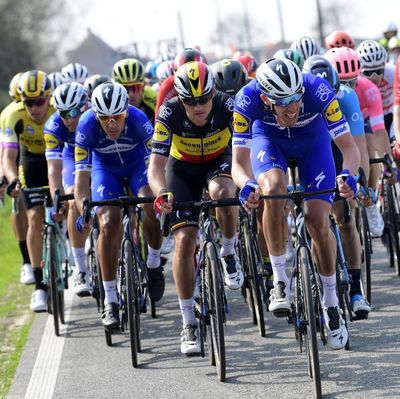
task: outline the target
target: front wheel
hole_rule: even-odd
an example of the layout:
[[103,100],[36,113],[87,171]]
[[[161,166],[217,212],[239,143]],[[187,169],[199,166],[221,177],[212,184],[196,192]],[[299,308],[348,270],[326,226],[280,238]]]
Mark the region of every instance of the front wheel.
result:
[[48,225],[47,230],[47,261],[46,259],[48,269],[49,281],[48,287],[49,289],[48,296],[49,294],[49,304],[51,307],[51,312],[53,316],[54,327],[55,335],[58,336],[60,335],[59,326],[59,309],[58,300],[57,277],[57,264],[56,243],[55,243],[53,227]]

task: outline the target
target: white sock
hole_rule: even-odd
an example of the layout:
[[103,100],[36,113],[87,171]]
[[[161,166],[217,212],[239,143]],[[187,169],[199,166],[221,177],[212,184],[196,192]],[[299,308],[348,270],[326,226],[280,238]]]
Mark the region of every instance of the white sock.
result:
[[231,238],[226,238],[226,237],[222,235],[222,246],[220,254],[223,256],[232,255],[236,253],[235,250],[236,235]]
[[116,289],[116,280],[106,281],[103,280],[103,285],[105,293],[105,294],[104,304],[106,305],[110,303],[118,303],[118,301]]
[[336,292],[336,274],[334,274],[330,276],[326,276],[320,275],[321,281],[322,281],[324,294],[323,295],[323,305],[326,309],[327,308],[338,305],[338,300]]
[[184,328],[188,325],[197,325],[197,320],[194,315],[193,298],[189,298],[191,299],[179,299],[179,304],[183,322],[183,328]]
[[279,281],[283,282],[287,285],[288,281],[288,277],[287,277],[285,269],[286,263],[286,252],[285,254],[277,256],[269,254],[273,272],[273,284],[276,285]]
[[148,248],[147,267],[150,268],[156,268],[160,266],[161,260],[160,261],[161,248],[159,249],[155,249],[151,248],[148,244]]
[[79,272],[87,273],[87,259],[85,253],[85,249],[84,247],[80,248],[71,247],[72,254],[74,259],[75,266],[77,267]]

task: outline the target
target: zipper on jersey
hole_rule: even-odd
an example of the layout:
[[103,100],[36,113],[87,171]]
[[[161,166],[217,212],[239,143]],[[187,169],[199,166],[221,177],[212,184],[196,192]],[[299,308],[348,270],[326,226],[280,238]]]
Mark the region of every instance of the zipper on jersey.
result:
[[119,151],[119,149],[118,145],[117,140],[114,140],[114,141],[118,155],[122,165],[123,164],[124,164],[123,158],[122,157]]

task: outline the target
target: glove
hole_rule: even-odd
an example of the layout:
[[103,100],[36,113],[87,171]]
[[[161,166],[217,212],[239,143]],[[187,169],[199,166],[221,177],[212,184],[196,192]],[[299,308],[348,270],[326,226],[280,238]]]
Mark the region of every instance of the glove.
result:
[[357,181],[350,173],[348,169],[344,169],[337,177],[342,177],[342,178],[351,189],[353,191],[354,195],[357,193]]
[[400,163],[400,144],[396,141],[392,150],[393,157],[396,162]]
[[7,195],[11,196],[12,191],[15,189],[18,184],[20,184],[20,181],[18,177],[17,177],[12,180],[12,181],[8,186],[6,190],[7,194]]
[[76,228],[79,233],[83,234],[83,216],[80,215],[76,220],[76,223],[75,221]]
[[172,194],[173,193],[169,192],[165,189],[164,189],[160,191],[160,193],[155,199],[153,203],[153,208],[157,219],[159,219],[162,205],[169,200],[169,198]]
[[244,204],[247,200],[250,194],[260,188],[256,181],[253,179],[249,179],[246,183],[242,188],[239,193],[239,199],[242,205],[243,207],[244,205]]

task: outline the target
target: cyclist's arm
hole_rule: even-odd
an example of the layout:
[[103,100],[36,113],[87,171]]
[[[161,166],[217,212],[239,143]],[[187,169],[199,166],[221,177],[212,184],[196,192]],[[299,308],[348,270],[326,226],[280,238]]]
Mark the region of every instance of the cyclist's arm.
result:
[[47,160],[48,170],[48,176],[51,195],[54,197],[55,188],[56,189],[60,189],[60,193],[63,194],[62,175],[62,173],[63,161],[59,159],[49,159]]
[[79,213],[82,214],[83,212],[83,200],[86,198],[90,198],[90,180],[91,172],[86,170],[77,170],[75,177],[75,186],[74,190],[75,202],[78,208]]
[[336,137],[334,141],[337,146],[341,152],[343,157],[343,169],[348,169],[352,175],[356,175],[358,173],[358,169],[360,165],[360,153],[354,140],[350,133],[346,133]]
[[400,57],[399,57],[396,63],[395,73],[394,80],[394,101],[393,120],[394,130],[396,138],[397,143],[400,143]]
[[394,106],[393,117],[394,130],[397,143],[400,143],[400,104]]
[[10,147],[5,146],[3,150],[3,168],[5,175],[10,183],[11,182],[18,176],[17,166],[18,148]]
[[249,179],[254,179],[251,165],[250,156],[250,149],[245,147],[238,147],[234,146],[232,156],[232,170],[231,174],[235,184],[240,188],[244,186]]
[[168,158],[168,157],[164,156],[153,153],[150,156],[150,161],[148,169],[148,179],[150,187],[155,195],[159,195],[160,191],[166,188],[165,170]]

